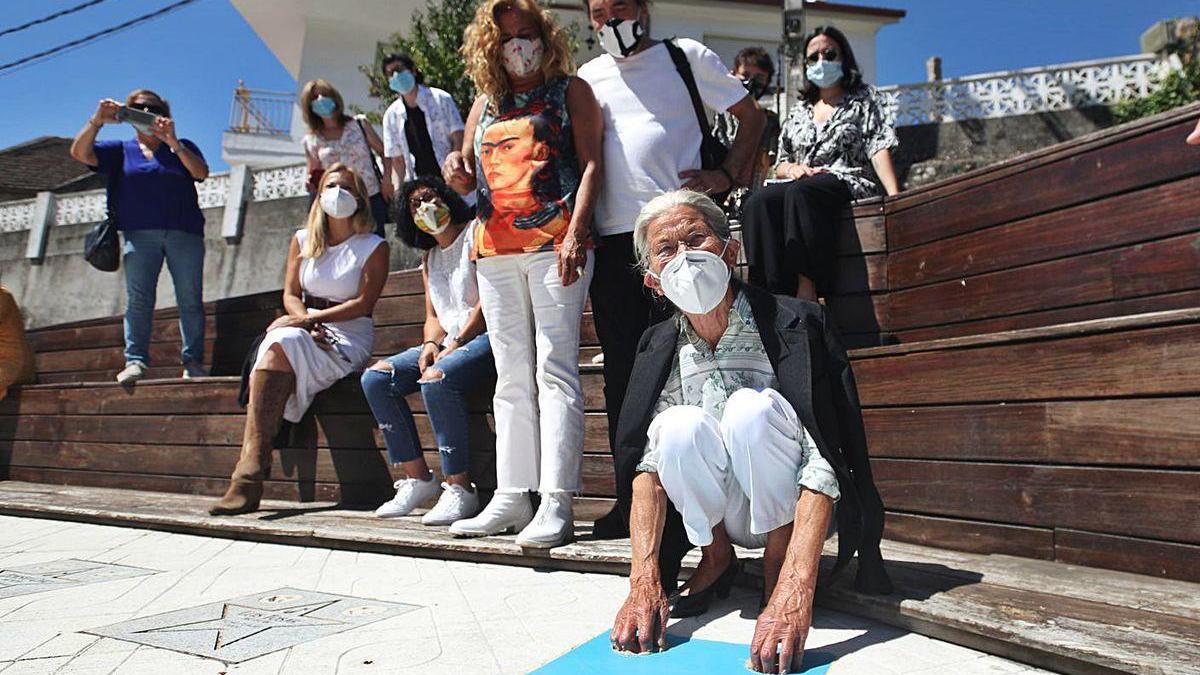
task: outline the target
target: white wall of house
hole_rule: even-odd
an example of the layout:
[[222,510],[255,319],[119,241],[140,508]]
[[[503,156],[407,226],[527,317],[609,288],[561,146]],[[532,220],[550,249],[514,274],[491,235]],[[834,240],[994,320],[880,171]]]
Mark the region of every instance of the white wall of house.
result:
[[[324,78],[336,85],[348,104],[372,110],[379,102],[369,97],[367,83],[358,66],[373,62],[376,44],[397,31],[406,31],[413,11],[425,6],[424,0],[355,0],[351,2],[326,2],[318,0],[230,0],[297,82],[297,92],[309,79]],[[653,4],[651,34],[658,39],[673,36],[690,37],[708,43],[729,65],[740,48],[761,45],[774,55],[782,33],[782,12],[779,6],[734,3],[717,0],[658,0]],[[897,21],[893,18],[837,12],[817,2],[806,5],[809,27],[825,23],[835,24],[848,35],[867,82],[875,82],[876,68],[875,38],[881,26]],[[302,161],[298,140],[306,131],[298,107],[294,113],[291,131],[296,142],[294,155],[287,155],[288,143],[236,137],[240,134],[227,134],[222,146],[228,163],[248,163],[259,166]],[[576,24],[581,45],[578,61],[583,63],[599,53],[598,46],[585,43],[592,34],[581,6],[574,0],[560,0],[550,4],[564,25]]]

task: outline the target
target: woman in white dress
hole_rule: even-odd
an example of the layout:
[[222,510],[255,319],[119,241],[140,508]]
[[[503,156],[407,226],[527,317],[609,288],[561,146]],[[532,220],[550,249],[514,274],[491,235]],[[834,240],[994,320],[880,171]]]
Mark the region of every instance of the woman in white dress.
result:
[[288,255],[283,301],[286,314],[273,321],[260,346],[250,380],[250,395],[242,451],[225,496],[209,510],[212,515],[230,515],[257,510],[271,461],[272,443],[282,419],[299,423],[315,395],[351,373],[363,370],[372,353],[374,326],[371,314],[388,275],[388,244],[371,231],[375,228],[363,179],[343,164],[334,164],[323,173],[321,194],[310,210],[306,227],[294,234]]

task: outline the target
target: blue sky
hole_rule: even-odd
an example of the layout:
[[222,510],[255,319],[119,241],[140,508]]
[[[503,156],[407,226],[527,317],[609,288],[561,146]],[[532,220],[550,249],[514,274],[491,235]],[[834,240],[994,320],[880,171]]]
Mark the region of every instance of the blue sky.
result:
[[[227,0],[198,0],[172,14],[41,63],[0,76],[0,94],[6,102],[0,132],[0,147],[7,147],[43,135],[74,136],[101,97],[120,98],[139,85],[155,88],[171,101],[179,132],[198,143],[216,170],[226,168],[219,155],[221,133],[227,125],[232,92],[240,78],[252,89],[293,90],[296,84]],[[929,55],[942,55],[946,77],[1136,53],[1140,33],[1159,18],[1200,14],[1198,0],[881,0],[875,1],[841,0],[849,3],[887,6],[908,10],[908,16],[898,24],[884,29],[879,36],[879,71],[881,84],[924,80],[924,61]],[[166,6],[170,0],[109,0],[101,4],[41,26],[0,38],[0,63],[6,63]],[[76,5],[81,0],[42,0],[38,2],[4,1],[0,30]],[[127,126],[106,127],[100,138],[120,138],[130,135]]]

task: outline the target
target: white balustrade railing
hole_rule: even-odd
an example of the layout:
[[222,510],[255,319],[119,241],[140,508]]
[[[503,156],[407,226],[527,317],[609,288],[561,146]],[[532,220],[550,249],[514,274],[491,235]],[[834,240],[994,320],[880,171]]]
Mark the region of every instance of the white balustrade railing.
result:
[[0,203],[0,233],[21,231],[30,229],[33,217],[35,200],[30,198],[25,200],[11,201]]
[[1162,60],[1151,53],[1124,57],[986,74],[922,83],[879,87],[880,93],[889,100],[895,127],[973,119],[985,119],[1064,110],[1100,105],[1112,105],[1123,100],[1144,97],[1155,91],[1170,72],[1181,67],[1177,58]]

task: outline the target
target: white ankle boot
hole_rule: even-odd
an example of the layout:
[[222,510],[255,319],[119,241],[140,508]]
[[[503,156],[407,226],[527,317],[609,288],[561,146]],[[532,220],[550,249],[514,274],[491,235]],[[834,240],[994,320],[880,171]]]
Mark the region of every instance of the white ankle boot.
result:
[[524,492],[504,493],[497,492],[481,513],[473,518],[457,521],[450,525],[449,533],[459,536],[490,536],[512,531],[518,531],[525,527],[533,517],[532,509],[528,494]]
[[541,504],[531,523],[521,531],[515,542],[522,547],[539,548],[551,548],[568,543],[573,539],[574,529],[572,499],[572,493],[558,492],[557,493],[543,494]]

